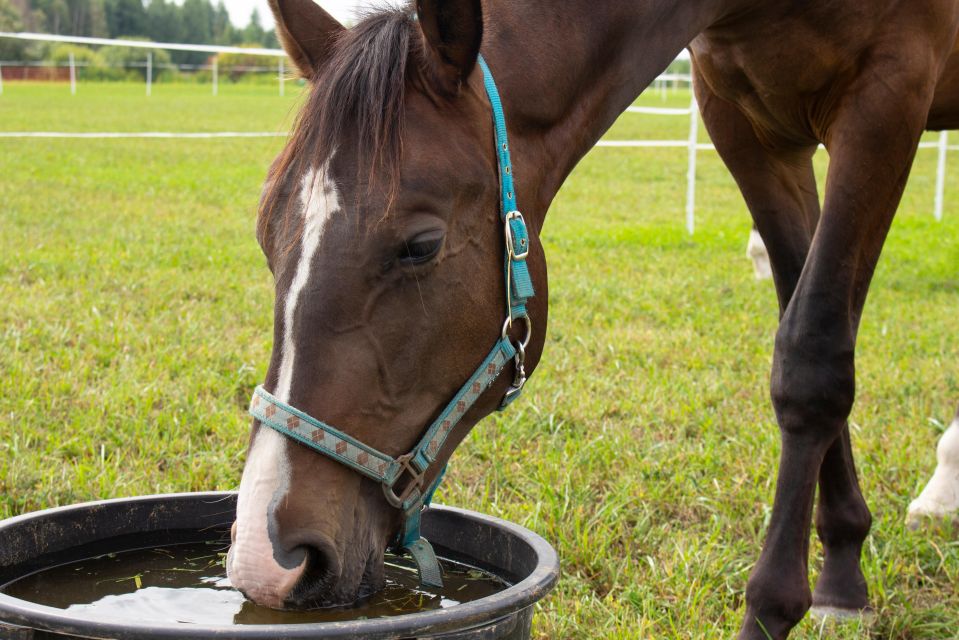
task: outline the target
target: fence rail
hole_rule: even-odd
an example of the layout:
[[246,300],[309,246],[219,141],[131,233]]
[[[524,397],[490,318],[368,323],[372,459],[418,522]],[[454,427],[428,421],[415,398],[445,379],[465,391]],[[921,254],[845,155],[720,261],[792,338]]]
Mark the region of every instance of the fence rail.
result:
[[142,138],[185,139],[252,138],[288,137],[288,132],[256,132],[252,131],[242,132],[163,132],[159,131],[149,132],[60,132],[54,131],[18,132],[4,131],[0,133],[0,138],[41,138],[64,139],[135,139]]
[[[209,53],[213,54],[228,53],[270,57],[277,58],[277,65],[268,67],[270,71],[276,70],[279,96],[285,95],[285,67],[286,53],[280,49],[155,42],[150,41],[113,39],[58,35],[23,32],[0,32],[0,38],[6,38],[31,41],[149,49]],[[183,68],[190,67],[196,70],[211,70],[211,93],[218,96],[219,80],[219,71],[217,58],[213,58],[211,63],[206,65],[188,65],[154,64],[152,51],[146,51],[143,63],[133,63],[122,65],[98,65],[103,68],[133,68],[145,70],[145,90],[147,97],[152,94],[154,69],[165,68]],[[64,66],[68,67],[71,94],[75,96],[77,84],[77,69],[91,66],[86,63],[75,61],[74,53],[70,52],[66,66],[61,63],[16,63],[18,67],[45,66],[56,69]],[[0,61],[0,96],[3,91],[3,65],[14,66],[9,61]],[[54,79],[59,79],[59,73],[53,72]],[[230,70],[240,70],[235,66],[231,65]]]
[[286,53],[281,49],[193,44],[156,42],[141,40],[112,39],[48,34],[25,32],[6,32],[0,31],[0,37],[23,40],[81,44],[100,46],[115,46],[196,52],[217,53],[236,53],[277,57],[286,57]]

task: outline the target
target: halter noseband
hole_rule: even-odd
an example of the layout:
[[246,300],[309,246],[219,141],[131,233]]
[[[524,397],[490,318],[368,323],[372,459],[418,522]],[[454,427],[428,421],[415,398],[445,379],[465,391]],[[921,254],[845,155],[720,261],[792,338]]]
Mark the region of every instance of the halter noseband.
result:
[[[403,511],[406,517],[390,549],[400,553],[409,552],[417,565],[422,584],[442,587],[442,573],[431,544],[420,535],[420,513],[428,506],[445,473],[445,466],[429,486],[425,486],[425,479],[449,435],[466,413],[497,378],[511,359],[515,365],[514,379],[498,409],[504,409],[519,396],[526,381],[524,365],[525,351],[531,336],[531,325],[525,302],[535,294],[526,262],[529,251],[529,236],[523,216],[517,209],[504,113],[497,88],[486,62],[480,54],[478,58],[493,115],[501,191],[501,219],[504,225],[505,247],[504,269],[506,285],[507,316],[501,334],[489,354],[433,422],[410,453],[395,458],[381,452],[281,401],[259,386],[254,391],[249,413],[263,424],[335,460],[365,476],[381,483],[385,497],[390,505]],[[526,330],[523,340],[514,345],[509,333],[514,321],[524,321]],[[404,476],[409,479],[399,490],[397,485]]]

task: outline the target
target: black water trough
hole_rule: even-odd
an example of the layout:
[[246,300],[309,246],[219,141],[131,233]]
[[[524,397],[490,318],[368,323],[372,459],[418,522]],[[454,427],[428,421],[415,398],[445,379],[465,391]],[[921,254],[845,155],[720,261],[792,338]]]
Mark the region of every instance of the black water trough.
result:
[[[124,620],[75,618],[63,610],[27,602],[0,593],[0,638],[20,640],[62,640],[66,638],[94,638],[116,640],[143,640],[175,638],[205,639],[346,638],[373,640],[419,638],[488,640],[529,638],[534,604],[550,591],[558,579],[559,567],[556,551],[541,537],[517,525],[469,511],[446,507],[434,507],[424,514],[423,531],[441,556],[485,569],[514,585],[489,597],[448,608],[393,617],[340,622],[289,625],[223,626],[137,624]],[[224,539],[236,505],[235,492],[157,495],[80,504],[26,514],[0,522],[0,586],[50,566],[98,555],[153,546]]]

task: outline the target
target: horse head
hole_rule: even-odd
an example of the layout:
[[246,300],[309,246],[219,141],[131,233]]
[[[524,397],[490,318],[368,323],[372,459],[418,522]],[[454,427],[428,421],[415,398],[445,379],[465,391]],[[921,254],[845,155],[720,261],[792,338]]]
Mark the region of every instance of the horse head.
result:
[[[280,41],[308,83],[308,95],[288,144],[271,166],[260,203],[257,236],[275,280],[274,345],[263,388],[278,402],[321,420],[349,438],[394,458],[408,453],[500,339],[522,341],[525,327],[506,324],[503,229],[499,170],[490,105],[477,62],[484,24],[479,0],[419,0],[416,10],[376,12],[348,31],[311,0],[273,0]],[[233,584],[259,605],[307,607],[354,602],[382,585],[384,552],[403,523],[404,513],[388,500],[380,483],[254,419],[227,567]],[[422,482],[428,486],[474,423],[498,407],[515,377],[511,360],[448,434]],[[546,321],[545,264],[536,228],[530,228],[528,264],[539,294],[530,300],[531,336],[527,337],[525,368],[531,372],[541,353]]]

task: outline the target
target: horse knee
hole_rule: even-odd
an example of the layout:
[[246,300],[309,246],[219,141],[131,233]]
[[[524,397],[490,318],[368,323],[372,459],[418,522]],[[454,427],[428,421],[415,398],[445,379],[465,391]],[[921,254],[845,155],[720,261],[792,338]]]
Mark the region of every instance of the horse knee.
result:
[[872,515],[864,500],[852,498],[844,501],[840,504],[821,504],[816,514],[816,529],[819,537],[825,547],[830,548],[835,548],[860,545],[866,537],[871,529],[873,520]]
[[852,408],[855,392],[854,350],[852,345],[830,340],[801,338],[782,328],[777,335],[770,390],[772,402],[784,434],[800,436],[814,436],[830,444],[842,428]]

